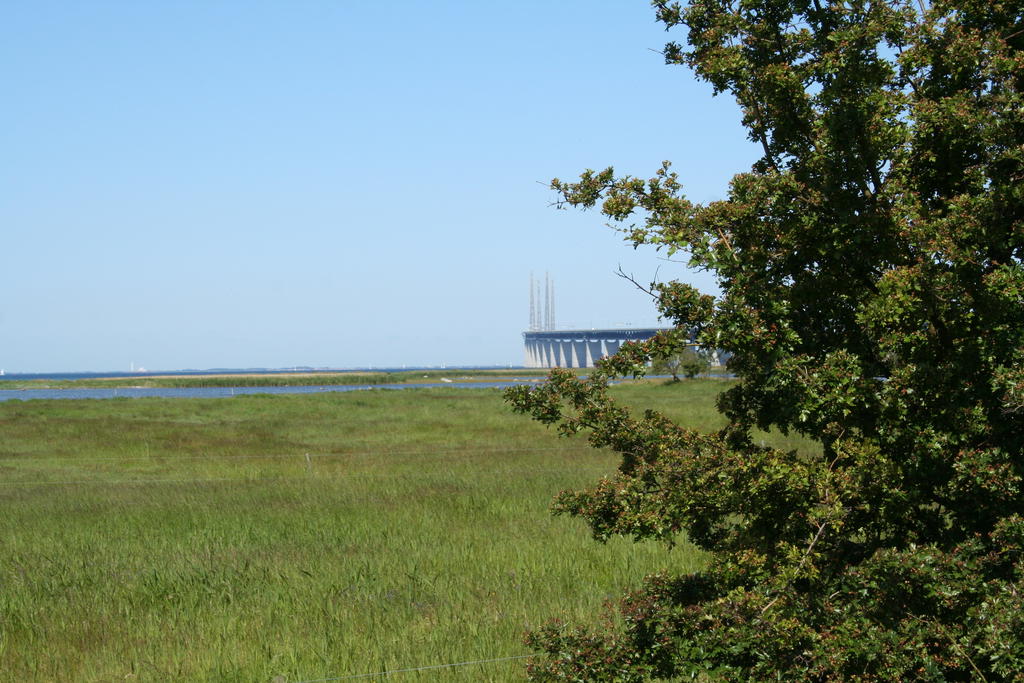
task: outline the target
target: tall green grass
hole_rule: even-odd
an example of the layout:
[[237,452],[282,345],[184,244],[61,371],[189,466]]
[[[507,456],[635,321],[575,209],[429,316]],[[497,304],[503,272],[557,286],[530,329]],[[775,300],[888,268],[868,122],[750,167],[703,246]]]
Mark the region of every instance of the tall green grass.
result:
[[[597,545],[578,521],[550,517],[546,503],[559,489],[583,485],[614,469],[615,459],[509,412],[496,390],[420,390],[198,399],[8,402],[0,404],[0,681],[106,681],[121,680],[300,681],[524,654],[522,632],[555,616],[579,623],[598,617],[603,602],[651,571],[696,569],[702,558],[684,543],[672,550],[620,540]],[[712,427],[717,419],[710,405],[721,381],[619,387],[614,390],[626,403],[653,403],[694,426]],[[472,681],[521,679],[522,659],[395,675],[397,680]]]

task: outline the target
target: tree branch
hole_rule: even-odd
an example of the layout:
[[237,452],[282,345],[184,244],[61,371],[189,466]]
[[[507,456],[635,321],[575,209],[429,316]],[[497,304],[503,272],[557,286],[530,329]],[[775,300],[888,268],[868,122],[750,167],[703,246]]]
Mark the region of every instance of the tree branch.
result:
[[[632,283],[636,288],[652,297],[652,299],[658,299],[657,295],[652,290],[647,288],[642,285],[631,275],[625,273],[619,263],[618,269],[615,274],[624,279]],[[656,283],[660,265],[659,268],[656,272],[654,278]]]

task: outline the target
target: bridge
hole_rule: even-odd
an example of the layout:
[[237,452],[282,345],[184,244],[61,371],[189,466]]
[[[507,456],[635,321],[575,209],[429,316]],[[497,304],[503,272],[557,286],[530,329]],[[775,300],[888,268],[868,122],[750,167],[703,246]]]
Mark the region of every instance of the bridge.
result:
[[625,341],[642,341],[650,338],[659,332],[670,328],[629,328],[625,329],[556,330],[532,330],[523,333],[525,350],[525,366],[529,368],[546,368],[559,367],[574,368],[593,367],[595,361],[603,357],[615,354]]
[[[674,328],[654,327],[618,329],[557,330],[555,320],[554,282],[546,272],[542,291],[540,279],[535,279],[531,272],[529,283],[529,330],[523,333],[525,350],[525,366],[529,368],[577,368],[594,367],[594,363],[602,357],[614,355],[625,341],[644,341],[663,331]],[[712,360],[717,363],[717,355]]]

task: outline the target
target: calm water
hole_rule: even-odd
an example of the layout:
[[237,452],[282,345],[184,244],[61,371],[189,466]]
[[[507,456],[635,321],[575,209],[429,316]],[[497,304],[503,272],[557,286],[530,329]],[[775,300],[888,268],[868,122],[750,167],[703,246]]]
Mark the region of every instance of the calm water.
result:
[[455,388],[505,388],[521,384],[536,383],[535,379],[515,379],[495,382],[465,382],[406,384],[294,386],[270,387],[207,387],[185,388],[100,388],[0,390],[0,401],[43,399],[96,399],[166,397],[189,398],[226,398],[239,395],[266,394],[299,394],[355,391],[377,389],[405,389],[438,387]]
[[422,366],[394,367],[318,368],[302,366],[272,369],[264,368],[223,368],[122,372],[115,371],[95,372],[14,373],[7,373],[0,378],[4,380],[70,380],[100,378],[117,378],[165,376],[243,375],[275,375],[299,373],[366,371],[383,373],[433,370],[448,370],[455,372],[462,370],[508,370],[517,369],[512,366],[460,366],[456,367]]

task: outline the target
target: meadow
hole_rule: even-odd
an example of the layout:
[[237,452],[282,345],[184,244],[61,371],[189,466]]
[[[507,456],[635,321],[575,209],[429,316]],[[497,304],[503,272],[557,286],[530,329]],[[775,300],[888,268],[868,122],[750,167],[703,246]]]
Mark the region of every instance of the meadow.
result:
[[[672,549],[618,539],[600,546],[578,520],[551,517],[547,503],[560,489],[584,485],[614,470],[616,458],[510,412],[496,389],[423,389],[304,395],[260,395],[221,399],[131,399],[0,402],[0,679],[15,681],[336,681],[366,673],[526,655],[522,633],[553,618],[580,623],[599,619],[602,602],[659,568],[684,571],[700,567],[701,555],[684,542]],[[687,424],[709,428],[721,423],[712,402],[726,381],[630,384],[612,389],[624,403],[657,407]],[[396,680],[467,681],[522,679],[525,659],[395,674]]]

